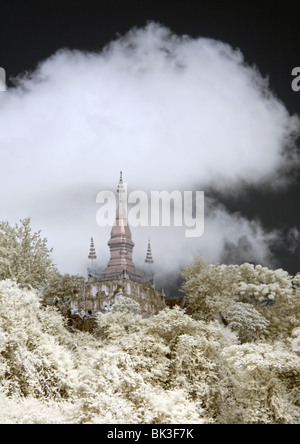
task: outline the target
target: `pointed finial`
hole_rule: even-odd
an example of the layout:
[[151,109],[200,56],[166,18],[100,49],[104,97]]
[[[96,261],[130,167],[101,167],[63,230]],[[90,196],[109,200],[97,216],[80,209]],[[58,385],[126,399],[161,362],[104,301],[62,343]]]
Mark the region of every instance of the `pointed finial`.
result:
[[151,249],[150,238],[148,241],[147,255],[146,256],[145,262],[149,264],[153,263],[152,251]]
[[118,192],[121,196],[125,191],[125,188],[123,183],[122,172],[121,170],[120,172],[120,177],[118,186],[117,190],[117,194]]
[[95,259],[97,259],[96,252],[95,250],[93,238],[91,238],[90,249],[88,259],[91,259],[93,261]]

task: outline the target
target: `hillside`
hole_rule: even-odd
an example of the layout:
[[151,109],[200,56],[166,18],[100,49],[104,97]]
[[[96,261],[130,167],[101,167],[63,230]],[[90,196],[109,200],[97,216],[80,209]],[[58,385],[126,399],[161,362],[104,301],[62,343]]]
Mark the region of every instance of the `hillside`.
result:
[[273,271],[262,267],[246,264],[239,266],[207,266],[201,259],[197,259],[183,271],[186,301],[186,312],[178,307],[168,308],[148,319],[143,319],[131,302],[125,299],[111,313],[98,316],[98,325],[93,334],[79,331],[71,332],[65,326],[66,320],[55,307],[45,307],[37,290],[22,288],[9,280],[0,281],[0,423],[153,423],[282,424],[299,423],[300,413],[299,402],[300,356],[299,276],[292,277],[282,270]]

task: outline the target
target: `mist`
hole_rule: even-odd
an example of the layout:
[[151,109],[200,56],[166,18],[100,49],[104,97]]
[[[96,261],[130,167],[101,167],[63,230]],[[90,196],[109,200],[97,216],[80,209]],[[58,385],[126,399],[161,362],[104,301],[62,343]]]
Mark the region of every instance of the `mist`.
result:
[[[217,190],[221,193],[240,193],[244,184],[274,188],[288,186],[291,168],[298,162],[295,141],[299,131],[299,117],[290,115],[283,104],[273,94],[256,68],[248,66],[240,50],[231,48],[228,44],[210,39],[175,35],[162,25],[150,23],[143,28],[134,29],[112,42],[98,54],[62,49],[38,65],[34,72],[20,74],[14,81],[15,86],[0,94],[0,141],[1,219],[14,223],[25,217],[31,217],[33,229],[41,229],[53,251],[54,261],[62,272],[85,274],[90,238],[94,238],[99,266],[105,266],[109,257],[108,245],[110,227],[100,228],[96,222],[97,205],[96,196],[100,190],[116,190],[121,169],[129,190]],[[184,235],[184,227],[138,227],[131,230],[135,244],[133,259],[138,268],[144,262],[149,236],[151,240],[156,270],[160,274],[176,271],[199,255],[209,262],[257,261],[265,265],[273,265],[271,248],[280,234],[265,229],[259,220],[249,220],[238,213],[232,213],[207,193],[205,203],[205,228],[203,237],[187,239]]]

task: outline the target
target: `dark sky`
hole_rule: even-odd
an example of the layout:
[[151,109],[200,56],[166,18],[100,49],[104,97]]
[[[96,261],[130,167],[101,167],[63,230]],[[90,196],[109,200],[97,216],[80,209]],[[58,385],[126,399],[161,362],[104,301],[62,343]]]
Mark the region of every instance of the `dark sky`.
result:
[[[299,35],[300,3],[284,1],[260,2],[240,2],[188,0],[112,0],[59,2],[37,1],[15,1],[1,2],[0,29],[0,65],[6,70],[8,79],[28,70],[33,70],[38,62],[52,55],[57,49],[64,48],[98,51],[109,42],[120,34],[124,34],[134,26],[143,26],[148,21],[156,21],[168,27],[177,34],[187,34],[193,37],[207,37],[223,41],[241,50],[248,64],[255,64],[263,76],[268,76],[271,90],[285,105],[291,114],[300,114],[300,92],[294,92],[291,87],[292,78],[291,73],[293,68],[300,65],[300,40]],[[232,211],[238,211],[250,218],[261,218],[265,227],[282,229],[284,233],[288,233],[290,228],[295,226],[300,228],[300,216],[298,198],[300,187],[299,173],[296,169],[294,184],[286,191],[273,193],[262,189],[248,188],[240,198],[233,200],[230,196],[220,197]],[[274,247],[274,253],[278,259],[278,264],[292,273],[299,270],[299,252],[286,247],[284,235],[281,244]],[[222,81],[222,71],[214,74]]]
[[[25,70],[33,69],[38,61],[46,58],[62,47],[75,48],[83,50],[99,50],[119,34],[124,34],[134,26],[142,26],[148,21],[154,20],[171,28],[175,33],[214,38],[229,43],[232,47],[241,49],[248,63],[256,65],[262,74],[270,76],[270,83],[273,90],[292,113],[299,112],[299,98],[291,89],[291,69],[299,64],[299,52],[300,40],[298,34],[300,6],[297,2],[280,1],[264,2],[245,2],[186,0],[161,1],[153,0],[113,0],[58,2],[15,1],[1,3],[0,31],[1,47],[0,59],[8,74],[13,76]],[[222,82],[222,72],[217,74]]]

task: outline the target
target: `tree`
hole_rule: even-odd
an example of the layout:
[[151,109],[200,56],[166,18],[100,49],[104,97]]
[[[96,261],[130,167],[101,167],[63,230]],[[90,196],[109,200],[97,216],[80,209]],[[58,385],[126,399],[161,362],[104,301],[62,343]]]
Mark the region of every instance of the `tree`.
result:
[[65,328],[63,317],[54,307],[43,307],[36,291],[19,288],[17,284],[10,281],[1,281],[0,286],[0,422],[25,423],[135,423],[167,424],[172,423],[261,424],[298,423],[300,416],[300,358],[295,341],[299,336],[299,331],[295,328],[291,345],[288,341],[239,343],[235,334],[227,327],[217,321],[209,322],[194,319],[179,308],[166,308],[157,315],[146,319],[127,311],[117,311],[99,315],[98,328],[93,335],[78,331],[72,333]]
[[[208,266],[200,259],[186,269],[187,306],[191,315],[178,307],[165,309],[150,318],[142,318],[138,303],[128,298],[120,298],[109,313],[98,315],[96,328],[92,334],[78,331],[70,332],[65,326],[65,320],[57,308],[43,304],[38,290],[22,288],[10,280],[0,281],[0,423],[11,423],[143,423],[288,424],[300,423],[300,351],[299,300],[300,274],[293,278],[281,270],[272,271],[263,267],[246,264],[239,266]],[[53,272],[44,288],[44,297],[50,301],[56,300],[61,309],[68,306],[79,290],[81,278]]]
[[47,306],[48,305],[53,305],[57,306],[64,315],[69,313],[71,304],[74,299],[79,297],[81,293],[82,287],[85,281],[83,277],[76,275],[62,274],[55,270],[49,275],[48,284],[43,288],[42,296]]
[[16,282],[22,288],[33,288],[39,290],[44,300],[47,305],[55,305],[60,309],[63,314],[67,314],[70,308],[71,301],[80,294],[84,279],[83,277],[66,274],[61,274],[54,265],[51,257],[52,249],[47,248],[47,239],[41,237],[41,231],[33,233],[30,224],[30,219],[28,218],[21,221],[12,228],[7,222],[0,222],[0,280],[10,279]]
[[225,315],[225,319],[229,327],[232,331],[236,332],[241,342],[241,343],[250,342],[257,340],[263,339],[267,331],[270,324],[251,304],[239,302],[234,302],[231,307]]
[[16,224],[15,227],[11,227],[7,222],[0,222],[0,279],[10,279],[16,281],[22,288],[40,288],[45,285],[51,273],[55,268],[53,264],[51,256],[52,250],[47,248],[47,240],[40,237],[41,230],[33,234],[30,225],[30,219],[28,218],[20,221],[20,225]]
[[185,281],[182,288],[186,298],[187,311],[193,318],[206,321],[214,320],[225,314],[231,304],[233,297],[233,285],[236,281],[237,277],[237,273],[236,266],[214,265],[207,265],[203,259],[196,257],[194,263],[184,268],[182,274]]
[[[218,319],[228,325],[226,318],[230,312],[233,316],[233,306],[239,303],[248,305],[244,307],[239,304],[239,315],[242,315],[241,308],[244,312],[244,318],[250,305],[254,307],[251,311],[251,315],[248,319],[248,327],[257,331],[259,322],[266,338],[279,339],[289,337],[295,328],[300,327],[300,276],[292,277],[283,269],[271,270],[260,265],[254,265],[247,263],[240,265],[207,265],[201,258],[196,258],[193,264],[186,267],[182,274],[185,280],[183,287],[186,299],[187,311],[193,318],[207,321]],[[254,324],[250,327],[251,319]]]
[[220,423],[247,424],[290,424],[299,423],[300,415],[299,401],[300,393],[300,358],[281,342],[277,342],[273,344],[265,343],[249,343],[241,345],[233,345],[224,349],[221,354],[221,359],[224,359],[224,366],[229,370],[228,377],[226,396],[220,410],[219,419]]
[[16,283],[7,280],[0,283],[0,393],[12,398],[27,397],[33,397],[37,399],[65,399],[71,395],[74,382],[72,377],[74,365],[70,357],[70,353],[66,352],[66,346],[72,343],[71,333],[66,330],[61,315],[53,308],[48,307],[47,309],[41,307],[39,294],[34,290],[20,289]]

